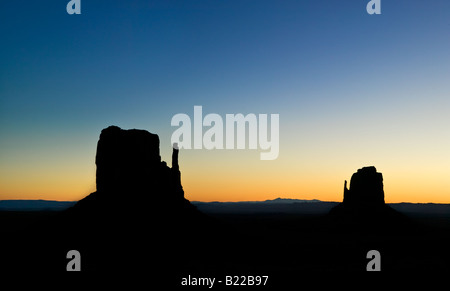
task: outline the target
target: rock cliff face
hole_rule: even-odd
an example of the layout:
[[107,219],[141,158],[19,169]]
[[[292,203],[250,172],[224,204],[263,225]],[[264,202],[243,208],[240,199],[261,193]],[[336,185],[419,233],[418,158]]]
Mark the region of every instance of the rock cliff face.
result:
[[404,217],[386,204],[384,199],[383,178],[382,174],[378,172],[374,166],[369,166],[360,169],[352,175],[350,182],[350,189],[347,188],[347,180],[344,184],[344,195],[343,202],[334,207],[330,212],[330,216],[336,221],[341,221],[363,225],[379,225],[384,227],[391,223],[404,222]]
[[347,205],[351,205],[356,207],[360,206],[367,207],[373,207],[380,206],[385,204],[384,197],[383,182],[383,178],[382,174],[377,172],[376,168],[372,166],[368,167],[364,167],[360,169],[352,175],[350,182],[350,189],[347,189],[347,181],[345,181],[344,190],[344,196],[343,203]]
[[198,212],[184,196],[184,192],[181,183],[181,176],[178,163],[178,147],[174,145],[172,159],[172,168],[168,167],[165,161],[161,161],[158,136],[147,131],[134,129],[128,130],[123,130],[116,126],[111,126],[102,130],[97,146],[96,161],[97,170],[96,175],[97,191],[80,200],[70,211],[81,215],[94,216],[112,216],[120,214],[121,218],[128,217],[150,218],[163,215],[174,219],[198,214]]
[[123,130],[115,126],[110,126],[102,131],[97,145],[96,162],[97,169],[96,174],[96,179],[97,191],[118,192],[144,188],[147,181],[151,179],[154,174],[158,172],[158,167],[162,167],[159,149],[159,139],[158,135],[150,133],[144,130]]

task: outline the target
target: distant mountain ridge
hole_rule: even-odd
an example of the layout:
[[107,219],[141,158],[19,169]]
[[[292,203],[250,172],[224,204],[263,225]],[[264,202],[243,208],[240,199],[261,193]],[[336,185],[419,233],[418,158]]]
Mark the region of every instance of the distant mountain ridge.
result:
[[[276,198],[276,199],[261,201],[216,202],[204,202],[196,201],[190,202],[201,211],[206,213],[210,212],[237,213],[271,212],[298,213],[325,213],[338,204],[338,202],[323,201],[315,199],[309,200],[285,198]],[[76,201],[31,200],[0,200],[0,211],[62,211],[74,205]],[[389,205],[396,210],[404,213],[429,214],[450,216],[450,204],[424,203],[390,203]]]
[[238,201],[224,202],[214,201],[210,202],[194,201],[192,203],[202,204],[203,203],[222,203],[226,204],[243,203],[255,204],[272,203],[287,203],[285,204],[294,203],[306,203],[325,202],[320,200],[314,199],[310,200],[302,199],[281,198],[276,198],[274,199],[270,199],[262,201]]
[[[292,214],[296,213],[311,214],[326,214],[335,206],[339,204],[339,202],[327,201],[323,201],[315,199],[310,200],[283,198],[277,198],[272,200],[258,201],[226,202],[202,202],[196,201],[190,202],[201,211],[207,213],[238,213],[242,214],[255,213],[281,213]],[[450,204],[426,203],[415,203],[404,202],[400,203],[387,203],[389,206],[398,211],[407,214],[436,215],[450,217]]]
[[[77,203],[77,201],[66,201],[44,200],[40,199],[36,200],[16,199],[14,200],[0,200],[0,211],[41,211],[48,210],[55,211],[67,209]],[[284,198],[277,198],[272,200],[258,201],[248,201],[226,202],[205,202],[195,201],[191,203],[197,205],[210,204],[208,203],[217,204],[231,205],[248,204],[279,204],[306,203],[310,203],[323,202],[317,199],[309,200],[296,199]]]
[[57,211],[64,210],[74,205],[77,201],[64,201],[42,200],[0,200],[0,211]]

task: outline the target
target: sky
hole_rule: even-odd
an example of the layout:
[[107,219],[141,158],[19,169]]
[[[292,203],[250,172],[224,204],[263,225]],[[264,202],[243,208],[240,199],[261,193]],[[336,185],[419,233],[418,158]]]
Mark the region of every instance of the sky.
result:
[[78,200],[95,191],[95,160],[96,144],[102,129],[114,124],[126,130],[132,128],[145,129],[160,136],[162,159],[171,162],[171,118],[180,112],[193,117],[195,106],[202,106],[204,114],[279,114],[279,157],[273,161],[260,160],[260,150],[226,150],[186,149],[180,151],[180,168],[186,198],[192,201],[241,201],[273,199],[277,197],[331,201],[342,201],[344,181],[360,168],[374,165],[384,176],[385,202],[450,203],[450,2],[443,0],[424,1],[412,0],[381,1],[381,15],[368,15],[365,0],[252,1],[248,0],[116,1],[81,0],[81,15],[66,13],[66,1],[0,1],[0,199]]

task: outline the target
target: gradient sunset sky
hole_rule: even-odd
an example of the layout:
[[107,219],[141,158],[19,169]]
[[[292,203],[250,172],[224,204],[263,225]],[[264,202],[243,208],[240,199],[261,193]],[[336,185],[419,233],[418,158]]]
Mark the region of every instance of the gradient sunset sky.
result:
[[185,197],[192,201],[231,201],[272,199],[277,197],[342,201],[344,182],[359,168],[373,165],[383,174],[386,202],[421,202],[450,203],[450,1],[430,1],[382,0],[382,15],[367,15],[366,8],[367,0],[249,1],[245,0],[117,1],[81,0],[81,15],[67,15],[65,1],[9,1],[0,2],[0,199],[30,199],[79,200],[95,190],[95,161],[96,145],[101,130],[110,125],[148,130],[160,136],[162,158],[170,164],[171,154],[170,136],[176,128],[169,124],[176,113],[185,113],[193,117],[194,105],[203,105],[203,114],[276,113],[280,115],[280,150],[278,160],[260,161],[260,150],[182,150],[179,155]]

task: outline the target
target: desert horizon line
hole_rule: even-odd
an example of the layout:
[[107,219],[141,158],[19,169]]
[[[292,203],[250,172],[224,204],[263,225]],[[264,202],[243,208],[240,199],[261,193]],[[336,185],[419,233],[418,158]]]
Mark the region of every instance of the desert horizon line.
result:
[[[277,198],[261,200],[230,200],[224,201],[216,200],[206,201],[194,200],[190,200],[191,203],[242,203],[265,202],[272,202],[278,200],[287,200],[306,201],[310,203],[312,202],[335,203],[340,203],[343,201],[336,201],[316,199],[317,198],[309,199],[294,198],[284,197],[277,197]],[[67,200],[45,199],[0,199],[0,203],[2,201],[35,201],[56,202],[60,202],[75,203],[79,201],[84,198],[84,197],[79,200]],[[399,202],[384,202],[387,204],[399,204],[403,203],[416,204],[450,204],[450,203],[440,202],[420,202],[403,201]]]

